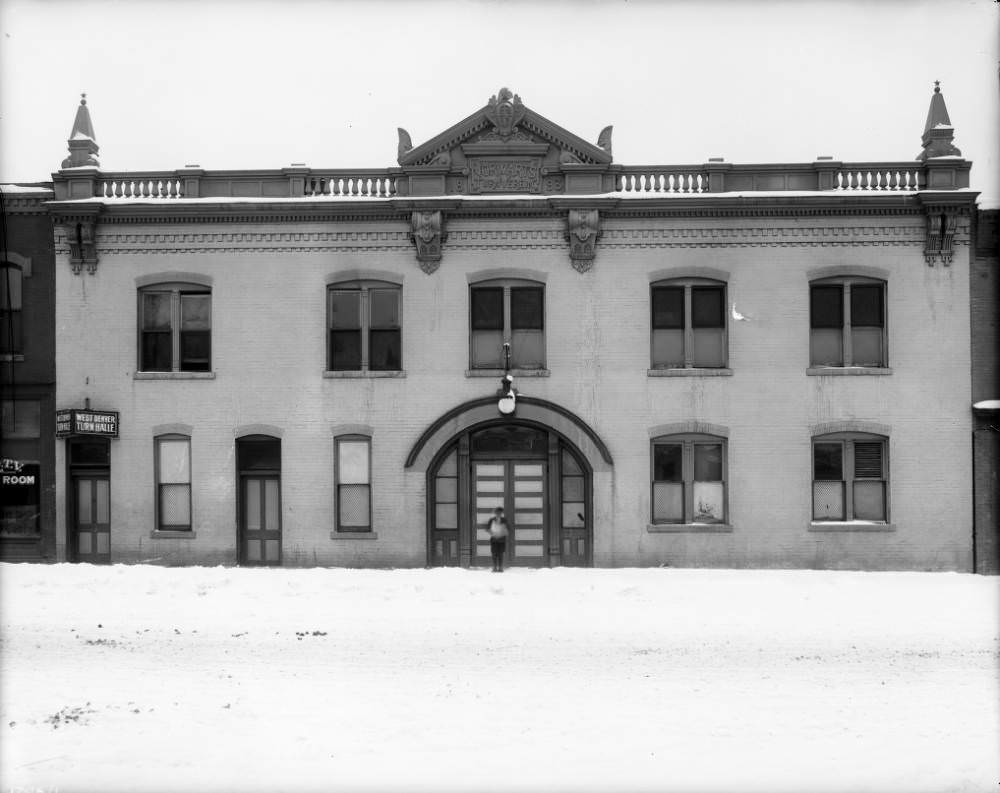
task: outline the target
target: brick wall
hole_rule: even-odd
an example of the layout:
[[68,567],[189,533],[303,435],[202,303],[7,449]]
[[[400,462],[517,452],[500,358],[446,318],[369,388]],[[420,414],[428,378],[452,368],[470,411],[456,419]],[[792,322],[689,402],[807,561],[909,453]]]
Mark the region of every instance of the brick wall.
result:
[[[112,547],[115,560],[213,564],[235,562],[236,526],[235,437],[240,428],[260,423],[280,427],[282,441],[282,511],[285,563],[305,565],[425,565],[425,471],[404,469],[403,462],[422,431],[451,407],[496,391],[495,379],[468,376],[468,280],[484,272],[514,268],[536,272],[546,285],[547,377],[518,378],[517,389],[573,410],[599,434],[614,456],[614,472],[594,478],[594,560],[597,565],[832,567],[872,569],[970,569],[971,467],[969,396],[968,246],[959,238],[953,266],[925,266],[922,253],[922,218],[865,218],[607,220],[594,267],[581,275],[570,266],[561,219],[452,219],[441,269],[428,277],[418,267],[403,222],[333,224],[346,234],[326,243],[330,225],[171,226],[169,231],[140,225],[98,227],[100,262],[96,275],[72,275],[63,253],[58,264],[60,403],[121,411],[121,438],[112,443]],[[728,427],[730,532],[706,534],[649,533],[649,429],[658,425],[692,419]],[[649,282],[653,273],[692,266],[729,272],[728,295],[746,321],[728,320],[731,375],[727,377],[649,377]],[[889,424],[891,532],[811,532],[811,426],[845,419]],[[888,273],[889,376],[808,376],[808,273],[827,267],[879,267]],[[390,270],[403,278],[403,378],[325,379],[325,285],[336,272]],[[213,380],[136,380],[136,277],[174,271],[198,273],[213,279]],[[333,428],[346,423],[372,426],[374,540],[333,539]],[[195,538],[153,538],[153,427],[173,422],[191,424]]]

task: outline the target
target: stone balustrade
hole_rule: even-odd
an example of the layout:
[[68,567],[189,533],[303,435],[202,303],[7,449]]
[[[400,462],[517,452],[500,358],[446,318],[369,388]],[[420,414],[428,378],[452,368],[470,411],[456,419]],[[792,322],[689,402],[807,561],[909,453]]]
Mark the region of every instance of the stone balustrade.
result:
[[[931,158],[923,161],[847,163],[824,157],[810,163],[764,164],[731,164],[716,158],[700,165],[631,166],[615,164],[587,167],[586,181],[562,183],[558,178],[547,180],[543,194],[618,194],[624,197],[661,197],[748,192],[800,191],[838,193],[867,192],[908,192],[967,188],[971,163],[958,157]],[[435,169],[436,181],[426,178],[421,167],[350,169],[315,169],[298,164],[279,170],[208,171],[192,165],[175,171],[141,172],[103,172],[95,167],[66,168],[52,175],[56,201],[96,198],[106,201],[168,201],[180,199],[228,199],[339,198],[366,200],[463,194],[464,171]],[[569,177],[581,165],[562,166]]]

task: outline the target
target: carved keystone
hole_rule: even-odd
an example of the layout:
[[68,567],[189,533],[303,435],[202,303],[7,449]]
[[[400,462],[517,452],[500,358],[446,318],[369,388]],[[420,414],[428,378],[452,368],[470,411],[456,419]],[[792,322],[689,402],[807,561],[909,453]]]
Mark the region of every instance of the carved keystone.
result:
[[442,256],[442,246],[447,237],[443,232],[443,219],[441,211],[413,211],[411,219],[412,228],[411,239],[415,244],[417,258],[424,273],[431,274],[438,269]]
[[570,243],[570,256],[572,265],[577,271],[582,273],[588,271],[593,264],[597,239],[601,236],[599,210],[568,210],[568,224],[566,237]]

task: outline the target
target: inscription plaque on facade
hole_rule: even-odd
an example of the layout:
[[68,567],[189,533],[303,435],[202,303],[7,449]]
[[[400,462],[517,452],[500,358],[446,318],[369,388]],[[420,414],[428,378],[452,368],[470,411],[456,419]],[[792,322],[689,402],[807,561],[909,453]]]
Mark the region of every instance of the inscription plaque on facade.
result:
[[522,192],[537,193],[541,191],[541,158],[505,158],[501,159],[473,158],[469,160],[470,193],[517,193]]
[[93,435],[118,438],[119,415],[118,411],[99,411],[68,409],[56,411],[56,437],[66,437],[72,435]]

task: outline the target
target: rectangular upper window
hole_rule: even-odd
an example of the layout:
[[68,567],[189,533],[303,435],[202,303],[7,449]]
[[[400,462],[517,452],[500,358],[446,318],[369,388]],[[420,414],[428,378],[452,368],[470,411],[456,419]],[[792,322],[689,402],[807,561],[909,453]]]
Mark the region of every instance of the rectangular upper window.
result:
[[654,369],[689,368],[724,368],[727,363],[726,301],[726,285],[705,280],[687,279],[654,283],[651,288],[651,364]]
[[139,370],[145,372],[200,372],[211,371],[211,335],[212,315],[210,290],[199,285],[165,284],[140,289],[140,323]]
[[471,369],[502,369],[505,365],[504,344],[509,345],[511,369],[543,369],[545,365],[544,308],[544,286],[530,282],[505,281],[473,286],[470,291],[470,347]]
[[810,287],[810,364],[815,367],[887,367],[885,324],[885,283],[871,279],[840,278],[814,282]]
[[401,324],[400,313],[401,291],[398,286],[376,282],[355,282],[348,284],[335,284],[328,289],[328,355],[327,368],[331,371],[398,371],[402,370],[401,351]]

